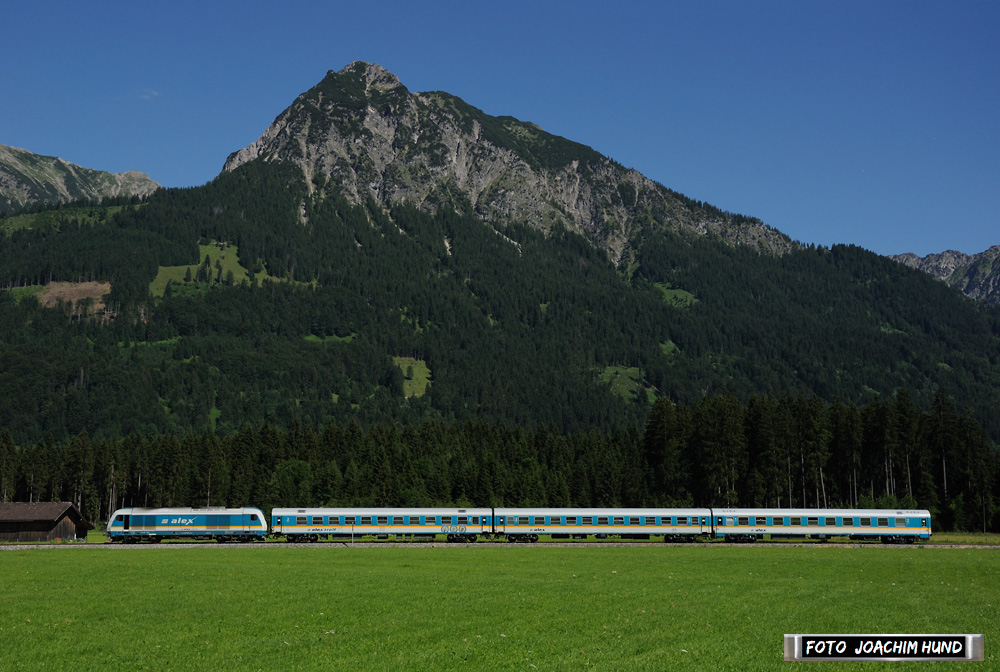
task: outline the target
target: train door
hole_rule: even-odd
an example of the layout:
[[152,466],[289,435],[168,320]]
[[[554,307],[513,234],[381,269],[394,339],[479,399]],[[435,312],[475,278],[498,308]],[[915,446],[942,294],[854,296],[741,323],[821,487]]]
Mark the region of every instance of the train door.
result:
[[506,516],[502,515],[498,516],[494,515],[494,522],[497,534],[502,534],[506,533]]
[[130,530],[130,520],[131,516],[127,514],[124,517],[123,524],[123,528],[126,532]]
[[252,519],[253,521],[252,514],[244,512],[242,515],[243,521],[243,532],[246,534],[250,533],[251,529]]

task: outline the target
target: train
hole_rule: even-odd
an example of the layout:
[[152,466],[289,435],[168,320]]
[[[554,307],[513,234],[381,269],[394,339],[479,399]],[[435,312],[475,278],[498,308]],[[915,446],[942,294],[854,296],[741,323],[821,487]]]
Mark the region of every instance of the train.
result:
[[411,508],[273,508],[269,523],[260,508],[236,508],[124,508],[114,512],[105,529],[110,542],[157,542],[169,539],[249,542],[278,537],[290,542],[316,542],[321,539],[354,540],[369,538],[404,541],[444,539],[452,543],[472,543],[481,539],[532,544],[544,536],[554,540],[585,539],[661,539],[667,543],[719,539],[732,542],[753,542],[765,539],[829,539],[842,536],[857,541],[875,541],[883,543],[910,543],[931,539],[931,518],[928,510],[842,509],[704,508],[449,508],[433,507]]

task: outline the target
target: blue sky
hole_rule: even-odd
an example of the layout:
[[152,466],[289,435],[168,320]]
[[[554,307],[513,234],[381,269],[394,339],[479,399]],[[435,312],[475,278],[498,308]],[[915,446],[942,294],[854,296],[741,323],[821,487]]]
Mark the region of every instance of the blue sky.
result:
[[0,142],[105,171],[141,170],[165,186],[198,186],[216,177],[229,153],[252,143],[297,95],[355,59],[376,62],[393,72],[412,91],[445,90],[492,115],[511,115],[590,146],[670,188],[730,211],[754,215],[803,243],[853,243],[882,254],[911,251],[922,255],[952,249],[974,254],[1000,242],[1000,2],[970,2],[570,2],[104,2],[74,2],[8,2],[3,9],[4,36],[0,43]]

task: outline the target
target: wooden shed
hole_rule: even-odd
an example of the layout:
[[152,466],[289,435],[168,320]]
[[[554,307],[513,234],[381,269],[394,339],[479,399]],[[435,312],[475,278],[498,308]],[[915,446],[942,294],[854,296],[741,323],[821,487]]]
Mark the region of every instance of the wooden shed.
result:
[[37,503],[0,503],[0,542],[29,542],[52,541],[56,539],[86,541],[88,531],[95,526],[86,521],[78,509],[71,502]]

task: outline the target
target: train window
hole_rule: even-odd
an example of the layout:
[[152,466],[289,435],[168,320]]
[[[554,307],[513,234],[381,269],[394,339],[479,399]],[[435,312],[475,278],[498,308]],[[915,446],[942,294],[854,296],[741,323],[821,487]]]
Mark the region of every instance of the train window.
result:
[[566,519],[566,524],[569,525],[577,525],[578,523],[578,518],[574,516],[567,516]]
[[296,518],[296,525],[307,525],[307,517],[303,516],[301,516]]
[[749,517],[739,517],[738,520],[738,524],[741,526],[747,526],[750,524],[749,521]]
[[866,527],[871,526],[871,519],[869,518],[862,517],[860,520],[860,525]]
[[755,520],[755,525],[760,526],[767,526],[766,517],[762,516],[758,516]]
[[392,523],[394,525],[404,525],[404,517],[402,516],[393,516]]
[[453,517],[451,516],[442,516],[441,519],[441,524],[444,524],[451,525],[453,521]]
[[[736,525],[736,519],[733,517],[726,517],[726,526],[733,527]],[[719,524],[722,525],[722,520],[720,517],[719,522]]]
[[613,524],[616,525],[623,525],[625,524],[624,519],[624,517],[614,517],[613,520]]
[[887,527],[888,525],[888,518],[878,518],[877,521],[877,526],[883,527]]
[[468,524],[468,517],[466,516],[459,516],[457,522],[457,524],[461,525],[465,525]]
[[360,524],[363,525],[371,525],[372,523],[372,517],[370,516],[361,516],[360,520]]
[[597,525],[608,525],[609,523],[609,518],[607,517],[598,517],[597,520]]
[[920,524],[922,527],[926,527],[927,525],[927,520],[926,518],[922,518]]
[[348,525],[355,525],[356,523],[356,517],[354,516],[346,516],[345,519],[345,524]]
[[312,517],[312,522],[311,524],[315,526],[319,526],[323,525],[323,520],[322,516],[314,516],[316,517]]
[[638,517],[630,517],[629,520],[629,525],[640,525],[640,518]]
[[656,525],[656,521],[655,517],[645,517],[645,519],[644,524],[648,526],[654,526]]
[[388,517],[386,516],[378,516],[377,519],[377,524],[382,526],[387,525],[388,525]]
[[906,527],[906,519],[904,518],[896,518],[895,521],[895,526],[898,527]]
[[478,516],[474,516],[473,518],[472,516],[471,523],[474,524],[479,524],[479,518]]
[[521,525],[530,525],[530,517],[524,516],[523,516],[516,519],[517,520],[516,524]]
[[801,518],[799,517],[791,517],[790,525],[793,526],[801,526]]
[[677,520],[676,524],[679,525],[686,525],[688,524],[688,520],[686,516],[678,516],[676,520]]
[[825,525],[828,526],[836,526],[836,519],[831,517],[827,517],[825,520]]
[[774,516],[772,519],[772,525],[775,526],[783,526],[784,524],[784,517],[782,516]]
[[541,525],[545,525],[545,517],[543,516],[535,516],[534,519],[534,525],[538,526]]
[[123,515],[119,515],[115,517],[117,522],[122,522],[123,520]]
[[582,524],[588,526],[593,525],[593,518],[588,516],[584,516]]
[[852,517],[844,517],[843,519],[842,517],[842,522],[843,526],[854,526],[854,518]]
[[807,525],[810,526],[818,526],[819,522],[818,517],[808,517],[807,520]]

